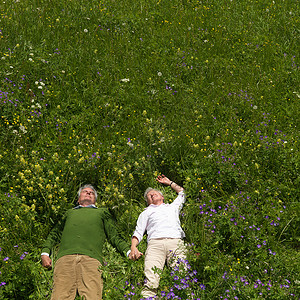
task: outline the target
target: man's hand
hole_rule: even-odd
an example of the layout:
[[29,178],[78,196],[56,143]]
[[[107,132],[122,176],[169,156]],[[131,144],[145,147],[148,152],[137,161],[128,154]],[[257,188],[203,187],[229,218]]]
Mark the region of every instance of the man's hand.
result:
[[41,258],[42,262],[42,266],[48,269],[51,269],[52,267],[52,261],[49,256],[45,255],[42,255]]
[[138,246],[139,242],[137,238],[138,237],[133,236],[131,242],[131,251],[129,255],[129,259],[133,260],[137,260],[144,254],[142,253],[137,249],[137,244]]
[[172,181],[166,177],[166,176],[162,174],[163,175],[159,175],[156,180],[162,184],[166,185],[170,185],[170,184]]
[[130,254],[129,255],[129,259],[134,260],[134,261],[139,259],[139,258],[144,254],[140,252],[136,247],[132,247],[131,250]]
[[156,180],[162,184],[170,186],[176,193],[178,193],[184,190],[181,186],[177,185],[176,183],[172,181],[164,175],[162,174],[163,175],[159,175]]

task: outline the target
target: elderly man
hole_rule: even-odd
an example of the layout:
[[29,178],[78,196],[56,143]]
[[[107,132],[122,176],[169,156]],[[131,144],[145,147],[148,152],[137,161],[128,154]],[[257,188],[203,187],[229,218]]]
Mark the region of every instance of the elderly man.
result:
[[182,187],[181,187],[163,175],[157,177],[157,181],[164,185],[170,186],[178,195],[176,199],[170,204],[165,204],[163,195],[161,191],[149,187],[145,192],[144,197],[147,202],[148,206],[139,216],[135,230],[132,239],[130,258],[137,259],[143,254],[136,248],[142,239],[145,232],[147,232],[147,240],[148,244],[145,256],[145,260],[144,271],[146,279],[145,287],[142,292],[142,296],[146,298],[151,298],[156,296],[156,290],[159,285],[159,276],[154,270],[155,267],[162,270],[166,260],[169,265],[176,262],[177,258],[185,259],[185,247],[182,239],[185,235],[181,227],[179,217],[179,213],[185,201],[185,195]]
[[53,275],[53,290],[51,300],[73,300],[78,293],[83,299],[90,300],[102,299],[102,293],[103,285],[101,275],[99,268],[101,266],[103,245],[106,239],[124,256],[130,252],[129,247],[125,241],[120,238],[115,227],[110,214],[106,208],[96,208],[97,193],[93,185],[85,185],[78,190],[78,206],[72,209],[68,210],[63,218],[54,228],[50,233],[43,246],[41,255],[42,265],[47,268],[51,268],[52,262],[49,256],[53,247],[60,243]]

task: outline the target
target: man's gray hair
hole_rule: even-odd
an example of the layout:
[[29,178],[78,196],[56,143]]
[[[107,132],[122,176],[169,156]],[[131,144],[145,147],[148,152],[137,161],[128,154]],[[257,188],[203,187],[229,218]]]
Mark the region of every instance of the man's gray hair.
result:
[[97,195],[98,197],[96,189],[90,184],[87,184],[83,185],[83,186],[79,188],[78,193],[78,199],[83,189],[89,188],[93,190],[95,195],[95,200],[97,200]]
[[151,191],[153,190],[159,192],[163,197],[163,193],[159,190],[151,187],[148,187],[144,193],[144,198],[147,203],[147,194]]

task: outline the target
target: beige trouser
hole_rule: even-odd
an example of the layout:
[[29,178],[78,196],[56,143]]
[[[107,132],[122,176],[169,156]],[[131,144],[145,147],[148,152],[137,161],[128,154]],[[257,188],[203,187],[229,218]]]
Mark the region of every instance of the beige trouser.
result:
[[145,260],[144,271],[146,279],[145,287],[141,293],[144,298],[153,297],[156,295],[156,289],[158,288],[160,279],[159,274],[155,273],[153,269],[155,267],[162,270],[164,266],[166,261],[168,266],[174,266],[179,258],[182,259],[186,259],[186,249],[182,240],[180,239],[163,238],[161,239],[153,239],[149,241],[145,256]]
[[102,299],[103,281],[102,283],[101,273],[98,268],[101,265],[99,261],[86,255],[74,254],[76,255],[67,255],[60,258],[57,261],[54,268],[53,281],[53,291],[51,296],[51,300],[74,300],[77,293],[85,300],[97,300]]

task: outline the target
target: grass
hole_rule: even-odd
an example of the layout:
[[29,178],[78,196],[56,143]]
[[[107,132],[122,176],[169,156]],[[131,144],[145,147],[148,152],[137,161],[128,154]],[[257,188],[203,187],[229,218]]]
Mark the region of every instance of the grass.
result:
[[[39,259],[41,244],[57,220],[75,203],[76,191],[81,184],[89,182],[96,186],[101,196],[98,205],[109,207],[116,220],[120,231],[129,244],[138,214],[144,209],[143,192],[149,186],[156,186],[155,176],[162,173],[185,187],[188,197],[181,219],[189,243],[188,272],[166,268],[161,275],[160,294],[163,299],[293,299],[299,295],[299,145],[299,49],[299,7],[297,1],[152,1],[90,1],[84,4],[77,0],[67,1],[3,1],[0,10],[0,115],[0,202],[1,208],[0,295],[2,299],[49,299],[53,274],[42,269]],[[128,262],[107,245],[103,275],[105,282],[104,299],[140,299],[139,293],[143,284],[143,261]],[[174,196],[167,187],[164,191],[169,202]],[[140,247],[144,251],[147,244],[143,241]]]

